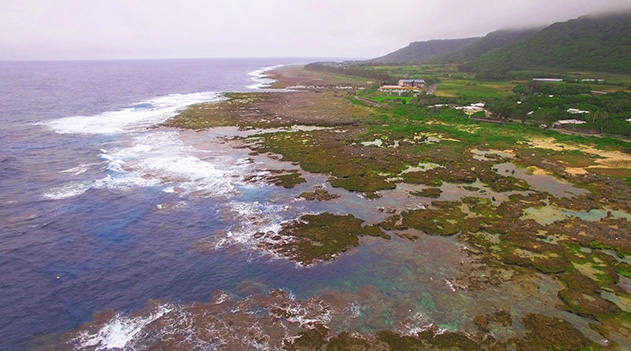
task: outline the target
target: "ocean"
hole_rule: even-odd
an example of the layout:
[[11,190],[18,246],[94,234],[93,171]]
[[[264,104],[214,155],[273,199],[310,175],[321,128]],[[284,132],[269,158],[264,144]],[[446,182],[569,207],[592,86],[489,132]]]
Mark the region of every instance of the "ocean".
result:
[[[89,338],[72,341],[75,348],[92,350],[133,349],[130,343],[147,324],[173,306],[210,301],[222,291],[242,299],[282,289],[298,300],[326,296],[340,316],[326,322],[334,333],[345,331],[371,333],[388,328],[409,334],[432,325],[444,330],[456,331],[474,327],[470,317],[486,306],[514,306],[514,301],[502,286],[488,288],[484,294],[454,288],[455,281],[472,263],[465,246],[454,238],[421,235],[417,240],[362,238],[362,245],[329,261],[305,267],[259,248],[256,232],[278,232],[283,224],[312,213],[352,214],[370,224],[377,224],[390,215],[384,209],[403,210],[419,206],[418,198],[409,195],[410,185],[401,184],[397,189],[382,192],[383,197],[370,201],[356,193],[329,186],[326,175],[301,172],[308,182],[289,189],[263,181],[272,169],[299,169],[297,165],[263,154],[253,156],[245,144],[235,138],[263,132],[224,127],[197,132],[160,127],[163,122],[191,104],[222,101],[222,92],[263,90],[270,81],[264,74],[267,67],[300,62],[295,59],[213,59],[185,60],[76,62],[0,62],[0,298],[0,350],[52,349],[70,333],[107,310],[115,314],[100,331]],[[513,309],[547,310],[556,297],[546,292],[547,299],[530,297]],[[331,201],[301,201],[300,193],[320,187],[340,197]],[[444,186],[446,197],[459,198],[463,190],[456,186]],[[154,305],[162,306],[148,315],[135,315],[136,310],[153,310]],[[543,287],[555,283],[543,278]]]
[[[261,258],[246,251],[230,251],[228,243],[211,253],[195,249],[195,243],[217,231],[239,230],[239,214],[227,214],[234,209],[264,211],[265,202],[256,202],[267,190],[257,191],[257,186],[243,182],[240,177],[253,167],[244,161],[246,151],[227,148],[215,153],[193,147],[195,132],[184,138],[179,131],[151,129],[190,104],[219,100],[222,91],[246,91],[259,88],[267,82],[260,68],[300,61],[295,59],[213,59],[205,60],[108,61],[94,62],[0,62],[0,196],[0,350],[30,349],[34,338],[75,328],[101,310],[130,311],[141,307],[151,298],[185,301],[208,299],[218,289],[232,289],[246,277],[255,276],[278,280],[273,268],[251,263]],[[206,143],[216,143],[221,133],[204,137]],[[280,211],[271,205],[270,211]]]

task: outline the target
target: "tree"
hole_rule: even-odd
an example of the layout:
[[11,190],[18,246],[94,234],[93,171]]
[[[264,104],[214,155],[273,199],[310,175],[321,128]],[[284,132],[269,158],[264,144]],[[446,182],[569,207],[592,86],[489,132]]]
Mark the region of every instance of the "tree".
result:
[[595,113],[594,112],[594,116],[593,120],[595,125],[598,129],[601,134],[611,123],[611,120],[609,115],[607,112],[603,111],[599,111]]

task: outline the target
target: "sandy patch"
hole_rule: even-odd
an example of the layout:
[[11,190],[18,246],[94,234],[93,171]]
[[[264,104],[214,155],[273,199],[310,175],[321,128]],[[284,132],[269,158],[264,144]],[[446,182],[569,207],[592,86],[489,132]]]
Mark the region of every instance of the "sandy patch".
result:
[[566,167],[566,172],[570,174],[575,176],[584,175],[589,173],[586,168],[578,167]]
[[[526,168],[528,174],[533,175],[551,175],[551,173],[547,171],[546,170],[536,166],[530,166]],[[585,173],[587,173],[586,170]]]
[[557,151],[565,151],[578,150],[588,154],[597,155],[595,156],[601,157],[593,161],[597,163],[597,165],[585,167],[566,167],[567,172],[575,175],[586,174],[589,168],[631,168],[631,154],[627,154],[616,150],[601,150],[584,144],[576,145],[566,144],[560,143],[550,138],[537,138],[531,140],[530,143],[532,147],[550,149]]

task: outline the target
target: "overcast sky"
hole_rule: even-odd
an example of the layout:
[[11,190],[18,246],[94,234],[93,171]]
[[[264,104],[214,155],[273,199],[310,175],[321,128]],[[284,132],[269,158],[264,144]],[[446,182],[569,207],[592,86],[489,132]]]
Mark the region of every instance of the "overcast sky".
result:
[[234,57],[334,57],[365,58],[379,56],[419,40],[481,36],[497,28],[541,26],[589,14],[631,9],[631,0],[326,0],[52,0],[0,0],[0,60],[166,58]]

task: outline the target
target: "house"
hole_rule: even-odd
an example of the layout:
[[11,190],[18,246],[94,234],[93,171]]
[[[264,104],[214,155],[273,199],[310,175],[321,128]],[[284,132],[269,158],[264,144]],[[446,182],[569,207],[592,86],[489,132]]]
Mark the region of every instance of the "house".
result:
[[419,79],[400,79],[398,83],[399,86],[404,87],[421,88],[425,87],[426,83],[425,80]]
[[461,110],[465,112],[465,114],[469,115],[469,116],[481,111],[485,111],[485,105],[484,101],[479,103],[475,103],[468,106],[456,106],[455,109],[457,110]]
[[585,121],[573,119],[569,119],[567,120],[560,120],[554,123],[553,126],[553,127],[557,128],[566,126],[567,125],[575,125],[586,124],[587,122]]

